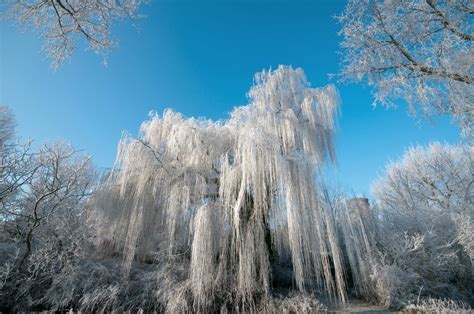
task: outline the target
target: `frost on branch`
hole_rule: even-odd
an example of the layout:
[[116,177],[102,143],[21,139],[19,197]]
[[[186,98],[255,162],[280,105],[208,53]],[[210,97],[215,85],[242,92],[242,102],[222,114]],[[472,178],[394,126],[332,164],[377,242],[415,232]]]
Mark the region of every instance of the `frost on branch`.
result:
[[342,68],[340,72],[341,77],[346,80],[363,81],[374,88],[374,103],[389,106],[395,106],[399,100],[404,100],[412,113],[418,112],[427,117],[449,114],[458,122],[465,137],[472,136],[474,104],[474,77],[473,73],[474,57],[474,25],[472,15],[474,11],[473,2],[468,0],[416,0],[412,1],[392,0],[388,1],[374,0],[349,0],[342,15],[338,18],[342,25],[340,33],[343,37],[341,45],[343,49]]
[[152,113],[149,120],[142,124],[138,139],[126,134],[120,142],[118,156],[112,173],[94,200],[99,213],[100,238],[106,250],[123,254],[125,270],[129,270],[134,260],[142,261],[157,260],[173,268],[180,262],[186,269],[182,284],[188,290],[194,310],[210,309],[219,299],[244,308],[254,308],[256,301],[269,295],[272,285],[278,280],[273,274],[276,267],[286,265],[299,291],[316,289],[327,294],[330,298],[345,301],[346,293],[340,248],[335,231],[333,217],[326,213],[318,193],[317,179],[318,171],[327,161],[334,158],[333,144],[334,120],[340,100],[335,87],[310,88],[302,70],[281,66],[276,70],[256,74],[255,83],[248,94],[251,104],[234,109],[228,120],[215,122],[203,119],[185,118],[180,114],[167,109],[162,117]]
[[105,56],[115,43],[111,36],[111,29],[113,22],[126,18],[135,18],[137,11],[143,0],[126,0],[120,1],[112,0],[6,0],[0,7],[2,9],[1,18],[12,20],[24,27],[39,31],[43,42],[43,49],[52,61],[51,66],[55,70],[65,61],[71,57],[77,45],[78,39],[82,38],[95,53]]

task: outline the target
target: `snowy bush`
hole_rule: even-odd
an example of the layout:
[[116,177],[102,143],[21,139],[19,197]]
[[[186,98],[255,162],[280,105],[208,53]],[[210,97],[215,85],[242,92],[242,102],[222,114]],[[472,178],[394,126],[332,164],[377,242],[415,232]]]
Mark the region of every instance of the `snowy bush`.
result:
[[404,308],[403,313],[457,313],[472,313],[471,308],[466,304],[462,302],[457,302],[452,300],[446,299],[437,299],[429,298],[427,299],[423,299],[415,304],[410,305]]
[[303,313],[307,314],[312,313],[320,313],[327,312],[327,307],[324,305],[316,298],[312,295],[303,293],[293,293],[287,296],[279,296],[271,298],[265,301],[262,306],[259,310],[259,312],[267,314],[275,314],[279,313],[290,314]]

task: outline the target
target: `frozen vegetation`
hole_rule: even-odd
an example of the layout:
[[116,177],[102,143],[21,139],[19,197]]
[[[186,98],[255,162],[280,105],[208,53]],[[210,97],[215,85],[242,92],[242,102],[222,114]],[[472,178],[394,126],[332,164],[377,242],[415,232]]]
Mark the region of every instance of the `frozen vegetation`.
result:
[[375,200],[370,208],[322,185],[321,169],[334,159],[333,139],[339,99],[336,87],[311,88],[301,69],[282,66],[275,70],[258,73],[248,95],[250,104],[235,109],[227,120],[214,122],[210,120],[187,118],[168,109],[161,117],[154,113],[142,124],[138,138],[125,133],[119,144],[117,159],[112,170],[100,179],[87,157],[65,144],[52,142],[34,151],[30,142],[24,143],[14,136],[14,117],[8,108],[0,106],[0,218],[0,305],[2,310],[10,310],[153,311],[173,313],[188,312],[256,312],[271,313],[322,312],[335,305],[342,306],[351,298],[362,299],[384,307],[409,311],[469,311],[473,296],[473,148],[467,144],[455,146],[435,143],[427,147],[411,147],[400,161],[392,162],[373,186]]
[[458,123],[464,136],[473,138],[474,86],[473,64],[474,60],[474,29],[473,16],[474,8],[471,0],[396,0],[384,1],[362,0],[349,0],[344,11],[338,18],[341,23],[343,62],[340,72],[342,80],[363,82],[374,88],[374,104],[390,107],[397,106],[402,99],[412,113],[418,113],[427,118],[435,117],[439,115],[449,115]]
[[0,6],[0,19],[14,22],[23,28],[37,32],[43,43],[43,50],[51,61],[51,68],[57,70],[63,63],[71,58],[77,47],[81,47],[81,40],[85,42],[90,49],[103,57],[105,63],[108,52],[118,44],[112,34],[112,29],[115,23],[122,20],[130,21],[140,17],[138,10],[144,1],[140,0],[107,1],[97,0],[4,0]]

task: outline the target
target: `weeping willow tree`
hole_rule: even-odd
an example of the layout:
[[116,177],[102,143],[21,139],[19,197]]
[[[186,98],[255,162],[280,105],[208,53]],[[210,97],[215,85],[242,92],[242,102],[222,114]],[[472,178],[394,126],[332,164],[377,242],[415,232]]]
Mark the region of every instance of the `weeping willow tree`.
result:
[[255,77],[255,83],[248,94],[250,104],[235,109],[226,121],[215,122],[202,119],[184,118],[181,114],[168,110],[161,117],[154,113],[141,126],[138,138],[125,134],[119,143],[118,156],[110,176],[95,198],[102,252],[118,253],[123,256],[124,279],[128,276],[133,263],[146,262],[159,265],[165,273],[175,273],[180,269],[180,275],[170,293],[175,299],[166,305],[169,311],[176,305],[196,311],[215,309],[216,304],[242,310],[258,308],[258,303],[270,296],[276,281],[278,265],[285,265],[289,271],[291,289],[324,293],[329,299],[345,302],[347,298],[341,247],[335,227],[334,217],[324,208],[317,185],[319,172],[325,163],[334,159],[333,141],[339,98],[335,87],[311,88],[302,70],[281,65],[277,70],[258,73]]

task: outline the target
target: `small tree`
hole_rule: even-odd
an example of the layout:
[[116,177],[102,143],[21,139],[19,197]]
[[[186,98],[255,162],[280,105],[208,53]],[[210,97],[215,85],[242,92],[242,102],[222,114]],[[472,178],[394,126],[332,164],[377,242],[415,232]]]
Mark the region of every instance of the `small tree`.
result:
[[465,136],[469,136],[472,129],[474,107],[473,44],[474,39],[472,17],[474,10],[471,0],[424,0],[408,1],[350,0],[339,20],[342,24],[343,67],[340,74],[344,80],[364,81],[374,88],[375,103],[390,107],[395,105],[397,99],[405,100],[413,114],[419,110],[426,117],[448,114],[452,115],[459,123]]
[[36,154],[35,159],[37,163],[35,172],[31,177],[21,188],[21,193],[19,203],[20,207],[17,211],[15,221],[17,225],[17,230],[25,245],[25,249],[21,262],[22,264],[31,253],[34,233],[41,225],[53,222],[58,213],[65,216],[77,214],[78,205],[91,193],[93,178],[91,170],[90,157],[84,158],[75,157],[77,152],[70,146],[60,143],[46,144]]

